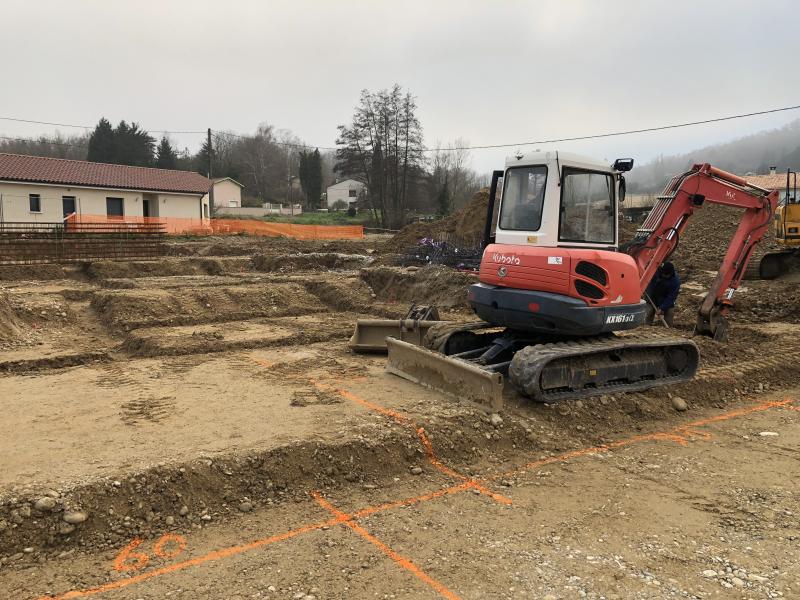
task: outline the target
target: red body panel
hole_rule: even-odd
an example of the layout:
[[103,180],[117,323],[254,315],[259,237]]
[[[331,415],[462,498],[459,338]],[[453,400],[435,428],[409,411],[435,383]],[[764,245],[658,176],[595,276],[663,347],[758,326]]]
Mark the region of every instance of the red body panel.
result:
[[[522,245],[492,244],[485,249],[480,267],[479,280],[483,283],[523,290],[550,292],[584,300],[588,305],[597,306],[628,304],[638,304],[640,300],[639,273],[635,260],[627,254],[605,250],[558,247],[554,248]],[[605,286],[595,278],[575,273],[576,266],[583,261],[604,269],[606,276]],[[576,281],[583,281],[603,291],[602,298],[590,298],[579,293],[576,287]]]

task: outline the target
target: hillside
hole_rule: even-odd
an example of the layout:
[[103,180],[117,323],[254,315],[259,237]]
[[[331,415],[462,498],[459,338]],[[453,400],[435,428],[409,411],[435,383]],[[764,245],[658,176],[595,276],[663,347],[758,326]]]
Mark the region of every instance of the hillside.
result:
[[720,168],[737,173],[767,173],[770,166],[776,166],[780,172],[788,167],[796,170],[800,169],[800,118],[781,128],[762,132],[722,144],[712,145],[682,154],[669,156],[662,156],[651,162],[635,168],[627,177],[630,192],[635,193],[659,192],[670,177],[697,162],[709,162]]

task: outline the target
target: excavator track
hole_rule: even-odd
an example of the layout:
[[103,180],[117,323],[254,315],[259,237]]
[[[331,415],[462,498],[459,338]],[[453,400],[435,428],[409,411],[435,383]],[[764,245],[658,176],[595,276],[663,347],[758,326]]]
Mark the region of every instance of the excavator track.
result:
[[756,253],[752,256],[744,275],[744,279],[751,280],[772,280],[784,275],[789,272],[796,270],[796,261],[792,259],[800,255],[796,249],[783,249]]
[[574,340],[528,346],[515,353],[508,370],[509,380],[519,392],[537,401],[550,403],[591,397],[611,393],[641,391],[663,385],[671,385],[691,380],[696,373],[699,361],[699,351],[694,343],[680,338],[638,339],[632,336]]
[[478,404],[489,410],[499,410],[502,406],[504,373],[520,393],[536,401],[549,403],[586,398],[612,393],[644,390],[663,385],[675,384],[691,380],[697,371],[699,360],[699,351],[693,342],[680,338],[661,336],[647,338],[634,335],[608,335],[579,339],[531,338],[517,332],[490,327],[485,324],[440,323],[430,327],[421,347],[389,337],[387,371],[449,395]]

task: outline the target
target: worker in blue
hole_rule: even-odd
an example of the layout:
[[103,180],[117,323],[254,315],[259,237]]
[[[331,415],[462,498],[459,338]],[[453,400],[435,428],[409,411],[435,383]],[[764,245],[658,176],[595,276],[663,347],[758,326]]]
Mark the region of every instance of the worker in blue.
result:
[[648,303],[646,319],[648,324],[652,324],[656,315],[663,318],[668,327],[674,327],[675,304],[680,290],[681,285],[673,263],[667,261],[660,265],[655,275],[646,290],[646,299]]

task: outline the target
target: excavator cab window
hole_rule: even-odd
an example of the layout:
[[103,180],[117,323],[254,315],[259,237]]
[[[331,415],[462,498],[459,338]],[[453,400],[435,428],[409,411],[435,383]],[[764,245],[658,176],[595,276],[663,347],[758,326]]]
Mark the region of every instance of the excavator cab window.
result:
[[559,227],[559,241],[585,243],[614,244],[616,214],[614,208],[614,181],[611,174],[576,170],[565,167],[561,189],[561,201]]
[[543,166],[511,167],[506,173],[503,183],[503,192],[499,220],[500,228],[508,230],[535,231],[540,230],[547,174],[547,167]]

